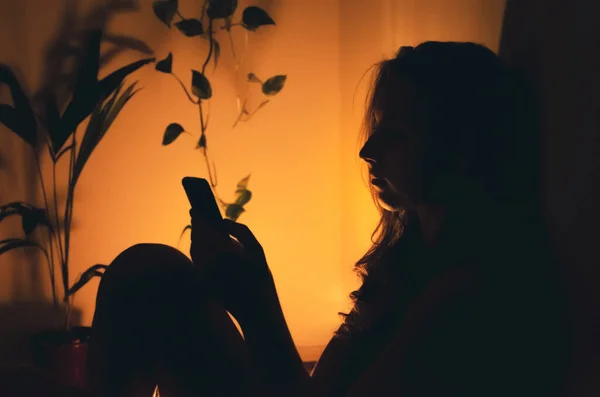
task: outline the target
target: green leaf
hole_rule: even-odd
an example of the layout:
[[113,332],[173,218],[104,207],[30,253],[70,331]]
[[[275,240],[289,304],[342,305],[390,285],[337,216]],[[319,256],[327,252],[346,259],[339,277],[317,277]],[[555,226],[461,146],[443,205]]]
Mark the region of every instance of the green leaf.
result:
[[236,195],[235,204],[242,206],[246,204],[250,201],[252,197],[252,193],[250,190],[244,189],[239,189],[241,190],[237,190]]
[[216,39],[212,38],[213,47],[213,51],[214,67],[215,68],[217,67],[218,61],[219,60],[221,51],[220,50],[220,45],[218,41]]
[[235,204],[242,206],[246,205],[250,201],[252,197],[252,192],[247,189],[250,177],[250,174],[237,183]]
[[126,77],[148,63],[155,61],[155,58],[148,58],[134,62],[119,69],[110,74],[98,82],[83,96],[74,96],[64,113],[62,120],[62,133],[60,137],[53,138],[53,142],[57,142],[57,144],[52,146],[55,150],[55,154],[59,152],[60,148],[56,149],[57,146],[62,147],[72,132],[76,130],[78,125],[85,119],[92,114],[100,102],[104,101],[108,97],[117,91]]
[[163,146],[166,146],[172,143],[185,131],[184,129],[180,124],[176,123],[172,123],[167,126],[167,127],[164,133],[162,143]]
[[98,100],[103,100],[106,98],[121,86],[125,78],[147,64],[155,61],[157,59],[153,58],[147,58],[136,61],[124,66],[110,74],[98,82],[99,92]]
[[78,279],[74,284],[67,292],[65,296],[65,300],[74,294],[80,289],[84,286],[92,279],[95,277],[102,277],[104,273],[108,266],[100,264],[97,264],[87,269],[84,273],[82,273]]
[[166,25],[170,28],[173,19],[176,14],[178,6],[176,1],[162,0],[155,0],[152,5],[153,11],[157,18]]
[[172,65],[173,57],[171,52],[170,51],[168,55],[165,59],[161,60],[156,64],[155,69],[158,71],[169,74],[172,72]]
[[227,203],[225,212],[227,218],[232,220],[235,221],[238,219],[245,210],[242,205],[241,205],[234,203],[232,204],[228,204]]
[[37,125],[35,116],[28,97],[24,92],[14,72],[5,64],[0,64],[0,84],[4,83],[8,85],[11,95],[14,107],[6,104],[0,104],[0,123],[3,123],[14,132],[22,139],[31,146],[35,147],[37,140]]
[[192,70],[192,93],[201,99],[210,99],[212,96],[212,89],[209,80],[201,73],[195,70]]
[[251,176],[251,174],[249,174],[249,175],[239,181],[237,185],[237,189],[247,189],[248,184]]
[[253,73],[248,73],[247,80],[248,78],[248,82],[258,83],[262,84],[262,81]]
[[22,217],[22,227],[24,232],[27,237],[36,229],[38,225],[50,226],[50,224],[46,212],[42,209],[36,208],[32,208],[31,210],[24,213]]
[[277,75],[270,78],[265,82],[263,83],[262,90],[263,94],[271,96],[277,94],[283,88],[286,81],[287,75]]
[[192,37],[200,35],[204,33],[203,27],[201,21],[197,19],[185,19],[178,22],[177,21],[176,26],[184,35],[188,37]]
[[37,243],[30,240],[22,239],[6,239],[0,241],[0,255],[17,248],[26,247],[34,247],[40,249],[47,255],[46,249]]
[[97,86],[97,77],[99,69],[100,53],[100,47],[102,35],[102,30],[98,29],[87,31],[84,37],[84,45],[82,53],[79,57],[79,63],[77,69],[77,77],[72,98],[67,107],[61,120],[61,128],[50,131],[50,138],[52,143],[53,157],[59,152],[71,134],[75,131],[77,127],[93,110],[98,99]]
[[206,148],[207,146],[207,139],[205,134],[202,134],[197,144],[197,147],[195,148]]
[[257,30],[260,26],[269,25],[275,25],[274,20],[270,17],[266,11],[261,8],[254,6],[250,6],[245,9],[242,16],[243,26],[247,29],[251,31]]
[[106,103],[102,101],[98,102],[92,114],[81,143],[75,163],[71,184],[75,186],[82,172],[85,165],[93,152],[127,102],[133,97],[138,90],[134,91],[137,81],[128,86],[126,90],[121,94],[122,84],[116,89]]
[[230,16],[234,13],[237,8],[238,4],[238,0],[209,0],[209,4],[207,14],[211,19],[226,18]]
[[0,207],[0,222],[9,216],[16,215],[20,215],[22,218],[22,227],[25,235],[29,236],[35,229],[39,225],[43,225],[49,227],[51,227],[45,210],[33,206],[24,202],[11,202]]

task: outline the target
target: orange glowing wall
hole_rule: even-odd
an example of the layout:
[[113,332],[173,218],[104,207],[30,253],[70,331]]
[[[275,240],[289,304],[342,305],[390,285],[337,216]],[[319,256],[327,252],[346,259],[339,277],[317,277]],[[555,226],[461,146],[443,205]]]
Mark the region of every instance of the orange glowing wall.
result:
[[[299,346],[323,347],[339,324],[338,311],[348,310],[348,293],[358,285],[351,266],[368,247],[377,216],[362,177],[356,143],[367,79],[358,84],[364,72],[375,62],[393,54],[399,45],[414,44],[424,40],[475,40],[496,49],[500,31],[504,0],[423,1],[393,0],[265,0],[261,1],[240,1],[240,7],[251,3],[264,6],[277,22],[277,26],[249,36],[248,54],[240,71],[241,77],[251,70],[262,77],[283,73],[289,75],[284,90],[249,122],[230,129],[236,115],[235,92],[245,87],[226,64],[231,61],[227,46],[223,46],[221,66],[211,77],[214,91],[208,140],[218,171],[220,195],[231,199],[236,181],[251,173],[250,188],[254,195],[240,221],[249,225],[265,248],[292,334]],[[134,74],[144,89],[132,99],[87,164],[76,193],[71,257],[74,277],[93,263],[108,263],[122,250],[138,242],[157,242],[176,246],[180,231],[188,220],[188,203],[179,182],[184,175],[206,176],[203,160],[190,137],[183,136],[167,149],[160,145],[165,126],[174,121],[197,133],[198,115],[173,79],[148,68]],[[1,60],[20,68],[30,87],[35,87],[43,49],[58,23],[62,2],[58,0],[0,2]],[[149,1],[141,1],[141,13],[115,18],[109,31],[127,33],[148,43],[160,59],[172,50],[175,60],[174,69],[185,82],[189,81],[189,68],[200,68],[206,50],[202,43],[168,30],[153,17]],[[28,278],[20,263],[28,258],[13,253],[0,258],[2,300],[15,300],[16,284]],[[2,154],[17,169],[27,162],[26,149],[2,127],[0,140]],[[1,200],[28,199],[30,188],[0,170],[2,187]],[[83,312],[82,324],[91,323],[98,281],[93,281],[77,295],[76,304]],[[199,9],[200,1],[180,0],[184,14]],[[117,58],[106,72],[139,56],[133,53]],[[93,1],[77,1],[85,10]],[[189,244],[181,244],[180,249],[187,253]],[[28,299],[25,291],[18,299]]]

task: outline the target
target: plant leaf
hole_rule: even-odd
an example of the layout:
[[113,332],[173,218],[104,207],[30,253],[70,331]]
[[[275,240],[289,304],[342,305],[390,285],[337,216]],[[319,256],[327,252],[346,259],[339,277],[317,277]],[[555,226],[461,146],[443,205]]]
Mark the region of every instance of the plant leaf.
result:
[[33,241],[24,239],[6,239],[0,241],[0,255],[17,248],[26,247],[35,247],[42,250],[47,256],[47,253],[44,247]]
[[147,64],[157,60],[153,57],[139,60],[131,63],[113,72],[98,82],[99,92],[98,100],[103,100],[116,90],[121,85],[125,78]]
[[248,175],[237,183],[235,204],[242,206],[246,204],[251,200],[252,196],[252,192],[247,189],[249,181],[251,175]]
[[250,190],[244,189],[240,189],[236,191],[236,195],[235,204],[242,206],[246,204],[250,201],[252,197],[252,193]]
[[14,215],[20,215],[22,218],[22,227],[24,232],[27,236],[32,233],[38,225],[43,225],[49,227],[51,227],[48,217],[45,210],[33,206],[24,202],[11,202],[0,207],[0,221],[4,220],[6,217]]
[[178,22],[177,21],[176,26],[184,35],[188,37],[192,37],[200,35],[204,33],[203,27],[201,21],[197,19],[185,19]]
[[219,42],[216,39],[212,38],[213,46],[213,50],[214,68],[216,69],[220,55],[221,51]]
[[[65,143],[71,132],[75,131],[78,125],[93,112],[99,102],[103,101],[117,90],[127,76],[148,63],[155,61],[155,58],[148,58],[134,62],[119,69],[110,74],[97,83],[85,96],[76,97],[74,96],[63,115],[62,122],[62,134],[60,142]],[[57,149],[54,154],[61,150]]]
[[286,81],[287,75],[277,75],[270,78],[265,82],[263,84],[262,88],[262,92],[266,95],[271,96],[277,94],[283,88]]
[[238,0],[209,0],[209,4],[207,12],[208,17],[212,19],[222,18],[226,18],[230,16],[234,13],[237,8],[238,4]]
[[251,174],[249,174],[249,175],[239,181],[237,185],[237,189],[247,189],[248,184],[251,176]]
[[249,6],[244,10],[242,18],[243,26],[247,29],[251,31],[257,30],[260,26],[269,25],[275,25],[274,20],[270,17],[266,11],[259,7],[253,6]]
[[42,209],[36,208],[32,208],[32,209],[22,214],[22,227],[24,232],[27,237],[36,229],[38,225],[50,226],[48,218],[45,211]]
[[197,144],[197,149],[200,148],[206,148],[207,146],[207,139],[205,134],[202,134]]
[[170,51],[166,58],[156,63],[155,69],[160,72],[170,74],[172,71],[172,65],[173,57],[171,52]]
[[172,143],[185,131],[184,129],[180,124],[176,123],[172,123],[167,126],[167,127],[164,133],[162,143],[163,146],[166,146]]
[[92,279],[95,277],[102,277],[104,273],[108,266],[100,264],[97,264],[92,266],[79,276],[78,280],[73,285],[67,292],[65,296],[65,300],[74,294],[80,289],[84,286]]
[[227,203],[225,212],[227,218],[232,220],[235,221],[238,219],[245,210],[242,205],[239,205],[235,203],[231,203],[233,204],[228,204]]
[[35,147],[37,140],[37,126],[36,119],[28,97],[24,92],[14,72],[5,64],[0,64],[0,84],[7,84],[9,87],[14,107],[4,104],[0,104],[0,122],[4,124],[18,135],[22,139],[31,146]]
[[258,83],[262,84],[262,81],[253,73],[248,73],[247,80],[248,78],[248,82]]
[[201,99],[210,99],[212,95],[212,89],[209,81],[206,76],[196,70],[192,70],[192,93]]
[[178,6],[176,1],[160,0],[155,0],[152,4],[153,11],[157,18],[166,25],[170,28],[173,19],[177,11]]
[[75,186],[82,172],[85,165],[93,152],[127,102],[138,92],[133,90],[138,82],[134,82],[128,86],[126,90],[121,94],[122,84],[117,88],[106,102],[100,101],[97,104],[93,112],[83,137],[75,163],[71,184]]
[[52,144],[53,155],[59,153],[62,147],[77,127],[93,110],[98,98],[97,85],[97,78],[99,69],[100,53],[100,49],[102,34],[102,30],[98,29],[93,29],[86,33],[84,39],[84,46],[78,60],[77,77],[72,98],[67,107],[61,120],[62,127],[56,130],[50,131],[50,136]]

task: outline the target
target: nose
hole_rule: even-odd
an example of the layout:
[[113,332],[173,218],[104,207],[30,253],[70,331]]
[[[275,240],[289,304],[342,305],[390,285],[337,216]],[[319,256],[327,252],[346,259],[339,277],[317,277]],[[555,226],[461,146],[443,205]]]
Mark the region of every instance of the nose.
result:
[[376,162],[376,150],[372,137],[369,137],[369,138],[365,143],[361,149],[359,153],[359,157],[368,163],[372,165]]

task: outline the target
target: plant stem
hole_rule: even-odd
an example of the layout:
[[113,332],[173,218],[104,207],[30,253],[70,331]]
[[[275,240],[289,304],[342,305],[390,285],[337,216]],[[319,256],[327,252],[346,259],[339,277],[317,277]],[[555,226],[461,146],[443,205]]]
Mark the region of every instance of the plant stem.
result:
[[59,251],[59,256],[61,267],[64,260],[64,252],[62,243],[61,232],[61,228],[58,207],[57,189],[56,172],[56,165],[57,163],[53,161],[53,198],[54,210],[56,222],[56,229],[57,239]]
[[192,103],[197,104],[200,102],[195,101],[180,78],[173,73],[171,72],[170,74],[177,80],[185,92],[188,98]]
[[[48,236],[50,251],[49,270],[51,282],[51,288],[54,306],[57,307],[58,303],[58,299],[56,291],[55,280],[55,267],[54,244],[53,244],[55,236],[52,229],[51,225],[48,225]],[[44,205],[46,213],[49,217],[50,211],[47,195],[43,178],[39,156],[36,150],[34,152],[38,176],[39,176],[40,184],[44,201]]]
[[[76,156],[76,131],[73,131],[72,136],[72,144],[73,148],[71,152],[69,167],[68,182],[67,199],[65,209],[65,257],[63,265],[63,279],[64,285],[65,301],[67,304],[67,313],[69,313],[69,302],[68,298],[69,282],[69,256],[70,234],[70,229],[72,216],[74,189],[75,187],[72,181]],[[67,329],[70,329],[70,323],[67,323]]]

